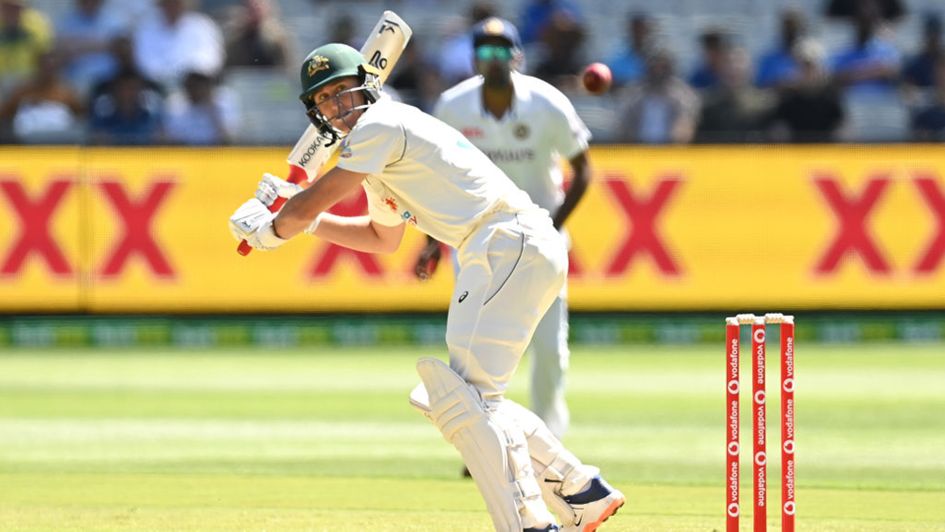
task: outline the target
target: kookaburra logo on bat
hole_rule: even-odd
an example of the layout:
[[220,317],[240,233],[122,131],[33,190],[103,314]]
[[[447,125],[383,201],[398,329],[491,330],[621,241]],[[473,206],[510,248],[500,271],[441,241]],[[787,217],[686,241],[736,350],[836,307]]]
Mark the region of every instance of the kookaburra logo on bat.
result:
[[329,67],[329,59],[321,55],[317,55],[311,59],[309,63],[307,72],[308,76],[312,76],[316,73],[323,70],[327,70]]

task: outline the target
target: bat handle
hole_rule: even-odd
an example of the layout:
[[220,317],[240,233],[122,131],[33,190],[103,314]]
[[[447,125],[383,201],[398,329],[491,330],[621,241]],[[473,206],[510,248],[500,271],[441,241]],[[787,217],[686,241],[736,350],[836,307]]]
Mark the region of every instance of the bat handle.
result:
[[[302,182],[307,179],[307,175],[304,169],[294,165],[290,165],[290,173],[287,179],[289,182],[297,184]],[[237,252],[242,256],[247,256],[253,249],[246,240],[242,240],[237,248]],[[286,203],[287,199],[279,196],[269,207],[269,212],[278,212],[283,206]]]

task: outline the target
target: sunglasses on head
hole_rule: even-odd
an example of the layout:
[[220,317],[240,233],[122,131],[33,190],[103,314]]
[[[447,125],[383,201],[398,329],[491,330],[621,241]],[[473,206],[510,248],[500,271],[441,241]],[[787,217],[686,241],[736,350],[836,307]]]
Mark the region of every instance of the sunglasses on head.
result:
[[498,60],[501,61],[509,61],[512,57],[512,51],[510,47],[502,45],[490,44],[484,44],[476,47],[475,52],[477,60],[484,61]]

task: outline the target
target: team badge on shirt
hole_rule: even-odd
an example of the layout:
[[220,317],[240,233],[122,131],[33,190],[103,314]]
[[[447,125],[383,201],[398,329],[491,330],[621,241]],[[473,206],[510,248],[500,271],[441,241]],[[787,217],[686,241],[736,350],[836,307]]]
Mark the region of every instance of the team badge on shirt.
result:
[[398,211],[398,204],[395,198],[391,197],[388,197],[383,200],[384,204],[388,206],[391,210],[391,211],[396,212]]
[[319,55],[315,55],[309,62],[307,69],[307,73],[309,77],[320,71],[329,69],[329,58]]
[[530,128],[525,124],[518,124],[514,130],[514,134],[517,139],[523,140],[529,136],[530,132]]

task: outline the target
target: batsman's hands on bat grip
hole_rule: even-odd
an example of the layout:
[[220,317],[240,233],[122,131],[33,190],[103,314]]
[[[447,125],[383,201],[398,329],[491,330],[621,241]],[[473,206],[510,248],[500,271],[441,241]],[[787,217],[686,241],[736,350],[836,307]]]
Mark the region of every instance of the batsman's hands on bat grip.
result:
[[304,188],[299,185],[282,179],[266,172],[259,183],[254,196],[268,208],[280,197],[288,199],[300,192]]
[[428,280],[435,272],[441,257],[441,247],[439,242],[430,238],[421,252],[416,263],[414,272],[416,277],[422,281]]
[[273,224],[276,214],[269,211],[268,207],[257,198],[253,198],[241,205],[229,219],[229,229],[236,240],[240,241],[244,240],[255,249],[266,250],[275,249],[288,241],[277,236],[274,231]]

